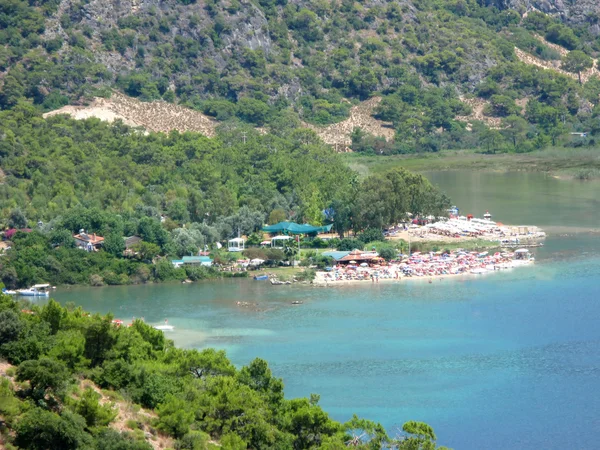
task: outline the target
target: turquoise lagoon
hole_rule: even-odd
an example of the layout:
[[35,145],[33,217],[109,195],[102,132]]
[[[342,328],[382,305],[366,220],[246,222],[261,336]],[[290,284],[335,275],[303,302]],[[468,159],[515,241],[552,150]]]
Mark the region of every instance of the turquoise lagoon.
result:
[[[92,311],[109,312],[126,321],[137,316],[157,325],[167,317],[176,330],[168,334],[178,345],[195,348],[214,347],[226,349],[231,359],[240,366],[258,357],[268,360],[275,374],[284,379],[287,397],[321,394],[321,404],[336,420],[347,420],[353,413],[382,422],[393,436],[406,419],[423,420],[433,425],[440,443],[457,449],[596,449],[600,430],[600,242],[596,233],[600,212],[594,195],[600,185],[561,181],[535,174],[473,174],[464,171],[427,174],[448,192],[463,212],[479,215],[488,210],[505,223],[539,224],[553,230],[544,247],[536,250],[537,261],[534,266],[477,277],[436,280],[430,284],[421,280],[327,288],[300,286],[275,286],[249,280],[233,280],[187,285],[180,284],[57,290],[56,297],[62,303],[72,301]],[[236,301],[250,302],[250,307],[237,306]],[[293,300],[303,300],[303,305],[291,305]]]

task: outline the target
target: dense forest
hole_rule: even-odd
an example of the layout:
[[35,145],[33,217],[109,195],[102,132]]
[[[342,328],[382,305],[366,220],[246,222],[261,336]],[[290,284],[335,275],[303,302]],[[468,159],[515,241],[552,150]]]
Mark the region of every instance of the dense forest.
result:
[[[593,144],[600,129],[598,114],[600,79],[595,76],[582,82],[581,74],[591,68],[600,48],[600,34],[596,32],[600,10],[589,1],[573,20],[567,7],[559,5],[547,15],[526,6],[547,7],[543,2],[456,0],[385,1],[267,0],[192,1],[175,0],[134,2],[0,0],[0,108],[9,109],[24,97],[42,110],[55,109],[70,102],[84,103],[93,96],[107,96],[115,86],[128,95],[145,100],[163,99],[196,108],[223,122],[234,117],[253,125],[273,124],[276,128],[284,122],[335,123],[347,117],[350,105],[375,95],[384,97],[375,116],[393,124],[397,137],[390,142],[357,132],[352,141],[356,151],[383,153],[433,152],[449,148],[481,148],[487,151],[529,151],[552,144],[583,145]],[[471,103],[460,100],[462,96],[485,101],[484,117],[456,120],[472,113]],[[517,50],[559,69],[562,73],[522,62],[517,54]],[[581,139],[569,140],[569,131],[587,132]]]
[[[314,224],[331,223],[341,238],[351,230],[379,229],[407,218],[406,214],[439,215],[449,206],[449,200],[421,176],[399,169],[361,179],[310,130],[290,129],[263,135],[245,124],[229,123],[223,125],[215,138],[207,138],[197,133],[146,134],[118,123],[111,125],[96,119],[77,121],[60,116],[44,120],[33,106],[24,103],[0,114],[0,162],[4,178],[0,188],[0,218],[12,247],[0,258],[0,280],[11,288],[46,282],[57,284],[122,284],[184,279],[197,280],[218,275],[215,270],[202,267],[172,268],[171,259],[209,249],[216,258],[227,258],[215,245],[238,235],[250,236],[250,243],[258,244],[262,239],[257,233],[265,224],[288,220]],[[101,252],[87,252],[76,248],[73,236],[81,230],[104,237]],[[129,255],[124,255],[124,237],[137,236],[142,239]],[[271,255],[276,262],[285,258],[283,254]]]
[[[52,300],[42,307],[17,303],[0,293],[0,356],[15,366],[0,365],[0,444],[4,448],[45,449],[151,450],[159,437],[178,450],[222,449],[226,450],[263,449],[342,449],[349,445],[362,449],[434,450],[436,437],[431,427],[419,422],[405,422],[402,435],[389,437],[381,425],[355,416],[343,424],[333,420],[318,406],[319,396],[289,400],[284,398],[282,380],[274,376],[264,360],[256,359],[246,366],[236,369],[221,350],[179,350],[159,331],[136,319],[129,327],[116,325],[110,316],[90,315],[79,308],[63,307]],[[139,411],[143,407],[144,413],[126,421],[126,431],[120,431],[113,423],[124,420],[125,404],[128,411]]]

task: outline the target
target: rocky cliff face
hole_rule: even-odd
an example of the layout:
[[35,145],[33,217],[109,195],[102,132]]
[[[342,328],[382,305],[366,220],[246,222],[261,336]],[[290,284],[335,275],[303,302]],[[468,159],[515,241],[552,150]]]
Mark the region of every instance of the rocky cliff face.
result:
[[[220,52],[231,53],[243,48],[254,50],[261,49],[266,56],[271,52],[273,46],[269,34],[267,21],[262,11],[250,1],[242,0],[236,10],[219,7],[215,15],[208,14],[204,2],[200,1],[183,4],[175,0],[92,0],[84,4],[76,0],[62,0],[56,13],[47,21],[45,38],[50,39],[58,35],[68,41],[68,33],[61,24],[61,18],[66,15],[70,17],[72,23],[76,23],[79,29],[88,29],[92,39],[100,48],[103,34],[115,30],[124,28],[122,20],[135,19],[141,29],[147,28],[148,24],[155,23],[160,24],[161,34],[159,38],[151,36],[136,36],[135,40],[146,45],[156,39],[157,45],[175,41],[175,37],[186,38],[202,43],[203,56],[210,56],[220,70],[227,64]],[[96,59],[110,70],[130,70],[134,68],[135,46],[124,51],[102,52],[96,53]],[[228,32],[223,33],[223,42],[219,50],[215,50],[212,39],[206,37],[219,19]]]
[[537,10],[547,14],[557,16],[566,22],[576,25],[588,25],[591,31],[596,35],[600,34],[600,1],[596,0],[486,0],[487,5],[493,5],[501,9],[513,9],[522,14],[532,10]]

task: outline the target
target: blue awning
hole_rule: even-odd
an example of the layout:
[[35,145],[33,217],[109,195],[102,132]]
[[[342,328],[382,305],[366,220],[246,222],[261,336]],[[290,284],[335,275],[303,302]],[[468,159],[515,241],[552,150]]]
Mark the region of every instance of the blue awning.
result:
[[307,224],[299,224],[292,222],[280,222],[280,223],[273,225],[263,227],[262,230],[263,231],[274,234],[312,234],[328,232],[332,229],[332,225],[320,226],[314,226]]

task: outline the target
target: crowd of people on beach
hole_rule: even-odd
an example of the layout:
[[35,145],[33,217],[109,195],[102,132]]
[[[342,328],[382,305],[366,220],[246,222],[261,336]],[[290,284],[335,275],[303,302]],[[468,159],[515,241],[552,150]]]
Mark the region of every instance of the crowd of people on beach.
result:
[[388,263],[379,261],[375,264],[364,263],[358,264],[338,264],[327,271],[318,273],[316,282],[328,284],[330,282],[369,281],[376,284],[381,280],[398,280],[402,278],[419,277],[438,277],[465,274],[481,274],[514,267],[534,260],[525,248],[515,252],[497,252],[491,255],[486,252],[470,252],[462,251],[450,252],[422,253],[416,252],[399,260],[395,260]]
[[459,238],[463,237],[472,238],[481,238],[489,240],[522,239],[540,239],[545,237],[545,233],[537,228],[531,226],[523,227],[506,226],[490,220],[474,218],[470,220],[454,218],[446,220],[441,220],[433,223],[429,223],[422,226],[411,225],[409,229],[409,233],[416,237],[425,238],[429,235],[442,236],[453,238]]

